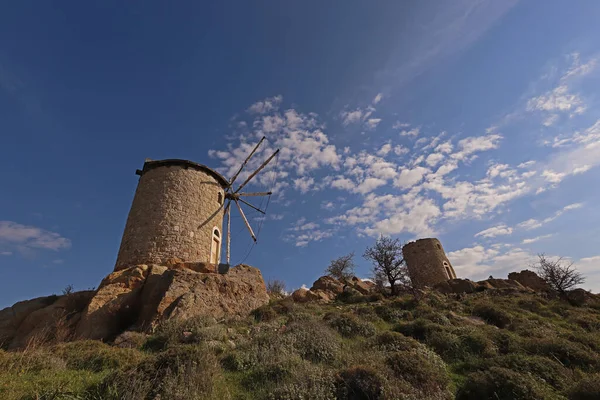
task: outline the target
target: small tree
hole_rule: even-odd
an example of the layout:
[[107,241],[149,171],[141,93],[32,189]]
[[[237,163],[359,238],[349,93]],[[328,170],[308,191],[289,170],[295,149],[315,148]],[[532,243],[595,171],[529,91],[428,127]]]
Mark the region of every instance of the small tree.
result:
[[364,258],[372,262],[372,270],[373,278],[376,282],[385,280],[389,283],[392,295],[396,294],[398,285],[406,287],[411,287],[411,283],[408,274],[408,270],[405,263],[402,252],[402,243],[397,239],[392,239],[391,237],[381,236],[372,247],[367,247],[363,255]]
[[344,281],[349,279],[354,275],[356,266],[354,262],[354,251],[352,253],[345,255],[331,261],[329,266],[326,268],[325,273],[330,276],[334,277],[340,281]]
[[569,262],[560,257],[555,260],[548,259],[543,253],[538,255],[539,261],[531,267],[535,269],[540,277],[545,280],[552,290],[554,290],[562,295],[566,295],[566,292],[585,282],[585,279],[583,275],[575,269],[573,262]]
[[286,296],[286,285],[283,281],[275,279],[276,280],[269,280],[266,285],[267,293],[272,296],[282,296],[280,297]]
[[69,295],[73,293],[74,291],[73,285],[69,284],[62,290],[62,294],[65,295]]

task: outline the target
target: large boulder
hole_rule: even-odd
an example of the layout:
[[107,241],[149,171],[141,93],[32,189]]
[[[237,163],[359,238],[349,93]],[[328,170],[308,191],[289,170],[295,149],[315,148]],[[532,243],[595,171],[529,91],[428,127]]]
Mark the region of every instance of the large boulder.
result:
[[522,285],[538,292],[546,292],[550,290],[550,288],[546,281],[540,277],[534,272],[529,270],[524,270],[520,272],[512,272],[508,274],[508,278],[518,282]]
[[577,288],[570,291],[566,294],[567,300],[573,305],[577,306],[581,306],[590,303],[600,303],[600,295],[596,295],[592,293],[581,288]]
[[436,283],[433,288],[438,291],[445,294],[450,294],[473,293],[479,290],[479,284],[474,282],[467,279],[454,279]]
[[68,340],[72,338],[77,324],[81,318],[81,313],[95,293],[94,291],[82,291],[61,296],[54,302],[46,307],[33,311],[22,321],[17,330],[14,337],[9,346],[10,349],[22,348],[32,341],[48,342],[53,341],[60,342]]
[[112,273],[104,279],[97,292],[84,312],[77,328],[79,338],[110,340],[125,330],[151,331],[158,323],[171,319],[185,319],[201,315],[219,318],[226,316],[245,316],[255,309],[269,302],[269,297],[261,274],[258,269],[245,265],[241,265],[231,269],[227,275],[197,272],[186,268],[180,269],[173,269],[155,265],[148,266],[140,265]]
[[354,276],[345,283],[354,289],[360,293],[360,294],[365,295],[370,294],[374,290],[376,285],[372,282],[368,280],[363,280],[355,276]]
[[329,292],[334,295],[341,294],[344,290],[344,284],[334,278],[330,276],[322,276],[314,282],[310,290],[313,291],[320,290],[324,292]]
[[113,272],[103,279],[95,294],[84,311],[76,330],[76,337],[84,339],[112,339],[134,322],[137,315],[137,310],[141,307],[140,295],[149,272],[154,266],[140,265]]
[[51,296],[41,297],[16,303],[12,306],[0,310],[0,347],[9,345],[13,339],[21,323],[33,312],[44,308],[52,304],[58,300],[59,296],[53,295]]

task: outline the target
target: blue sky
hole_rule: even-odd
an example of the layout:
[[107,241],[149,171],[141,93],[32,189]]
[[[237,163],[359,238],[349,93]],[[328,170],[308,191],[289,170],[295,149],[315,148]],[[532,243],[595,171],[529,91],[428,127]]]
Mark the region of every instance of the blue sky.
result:
[[331,259],[355,250],[359,275],[368,276],[369,266],[359,255],[382,233],[406,240],[433,235],[440,238],[459,276],[478,279],[526,268],[539,252],[570,258],[589,277],[584,287],[600,292],[600,184],[600,112],[598,107],[600,83],[600,4],[595,1],[507,1],[460,1],[448,2],[316,2],[220,2],[216,5],[182,1],[172,8],[161,3],[14,2],[0,6],[0,307],[35,296],[57,293],[70,283],[78,290],[95,287],[112,269],[138,177],[134,173],[146,158],[184,158],[207,164],[230,176],[262,134],[269,139],[250,167],[255,166],[274,148],[281,148],[281,155],[255,183],[254,189],[275,188],[265,220],[248,211],[255,229],[261,226],[258,246],[253,247],[238,217],[232,223],[232,263],[243,261],[260,268],[267,279],[282,278],[290,289],[314,282]]

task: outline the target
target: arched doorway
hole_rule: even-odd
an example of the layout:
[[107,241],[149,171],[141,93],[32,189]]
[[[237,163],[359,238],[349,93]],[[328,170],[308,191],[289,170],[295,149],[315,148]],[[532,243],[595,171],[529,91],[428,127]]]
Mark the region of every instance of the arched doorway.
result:
[[220,257],[221,241],[221,235],[219,230],[216,226],[213,230],[211,246],[210,257],[210,263],[213,264],[218,264],[219,262]]

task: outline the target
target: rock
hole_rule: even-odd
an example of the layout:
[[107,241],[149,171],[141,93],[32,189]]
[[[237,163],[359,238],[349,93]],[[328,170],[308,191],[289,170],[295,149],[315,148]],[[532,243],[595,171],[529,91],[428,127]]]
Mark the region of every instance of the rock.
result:
[[467,279],[454,279],[438,283],[433,286],[434,289],[442,293],[446,294],[473,293],[477,291],[479,286],[478,284]]
[[54,302],[46,307],[33,311],[22,321],[14,335],[14,339],[10,342],[9,349],[14,349],[26,347],[29,342],[33,340],[38,340],[42,342],[52,341],[61,342],[69,340],[73,337],[76,326],[80,319],[82,310],[87,306],[95,291],[82,291],[61,296]]
[[524,270],[520,272],[512,272],[508,274],[508,278],[518,282],[522,285],[538,292],[546,292],[550,290],[550,288],[546,281],[540,277],[534,272],[529,270]]
[[600,296],[595,295],[590,292],[580,288],[572,290],[567,293],[567,299],[572,305],[581,306],[588,303],[592,302],[600,302]]
[[[153,325],[164,320],[173,318],[182,319],[203,315],[218,318],[237,315],[242,316],[248,315],[251,311],[269,302],[269,297],[261,274],[258,269],[245,265],[240,265],[230,270],[227,275],[213,274],[205,274],[187,270],[168,270],[162,275],[162,279],[169,283],[167,288],[160,296],[148,299],[151,303],[155,301],[156,307],[153,317],[139,322]],[[148,289],[152,290],[151,283],[148,281]]]
[[113,343],[114,346],[121,348],[139,348],[143,345],[147,338],[147,335],[143,333],[132,331],[125,331],[116,337]]
[[291,296],[294,301],[300,303],[304,303],[309,301],[308,296],[308,294],[309,290],[305,288],[300,288],[293,292]]
[[371,291],[375,288],[375,284],[372,282],[368,281],[364,281],[359,278],[355,276],[354,275],[348,283],[350,286],[359,292],[364,295],[371,293]]
[[140,301],[140,293],[151,268],[146,265],[139,265],[110,273],[101,283],[97,291],[84,311],[76,330],[76,337],[83,339],[95,339],[110,340],[130,326],[135,320],[138,310],[141,306]]
[[344,284],[334,278],[330,276],[323,276],[316,280],[313,284],[310,290],[313,291],[320,290],[326,292],[330,292],[336,295],[342,293],[344,289]]
[[491,278],[484,281],[490,286],[495,289],[518,289],[526,291],[526,288],[518,282],[514,280],[510,279],[497,279]]
[[158,323],[171,319],[185,319],[202,315],[217,318],[248,315],[252,310],[268,303],[269,299],[261,273],[258,269],[245,265],[232,268],[227,275],[197,272],[187,268],[177,269],[154,265],[144,266],[133,267],[115,272],[104,279],[100,287],[83,314],[76,331],[80,338],[110,340],[126,329],[141,331],[151,331]]
[[20,325],[26,317],[35,311],[46,307],[55,302],[60,297],[55,295],[50,296],[41,297],[16,303],[12,306],[0,310],[0,347],[10,344],[14,337]]

